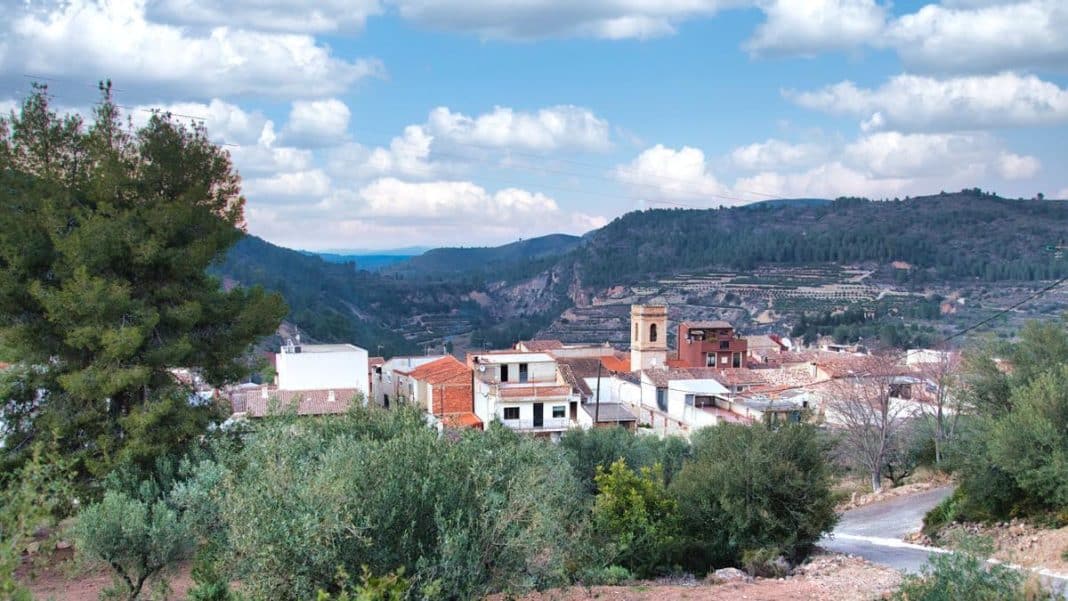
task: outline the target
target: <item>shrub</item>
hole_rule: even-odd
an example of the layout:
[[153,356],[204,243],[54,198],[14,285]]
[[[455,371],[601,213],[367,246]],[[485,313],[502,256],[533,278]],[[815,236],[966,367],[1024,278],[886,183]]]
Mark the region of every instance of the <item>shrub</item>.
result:
[[222,515],[228,526],[228,543],[242,573],[242,590],[255,599],[310,599],[320,589],[339,594],[333,579],[338,567],[354,574],[366,566],[371,574],[388,574],[402,568],[420,597],[478,598],[491,591],[515,591],[565,584],[579,563],[572,559],[575,537],[582,536],[588,513],[586,499],[558,447],[519,436],[499,426],[451,439],[428,429],[417,411],[360,409],[326,420],[273,419],[262,422],[236,461],[245,467],[226,478]]
[[684,533],[680,562],[695,571],[704,572],[711,567],[740,566],[746,551],[773,549],[793,562],[804,557],[822,534],[832,529],[836,519],[825,452],[812,425],[792,424],[776,429],[735,425],[723,425],[698,431],[694,436],[694,458],[686,463],[672,484],[671,491],[678,504],[680,531]]
[[189,530],[174,510],[161,500],[151,503],[132,498],[121,492],[108,491],[100,502],[85,508],[79,515],[76,533],[79,549],[90,556],[104,562],[113,569],[115,577],[114,592],[129,600],[138,599],[147,580],[158,575],[176,562],[187,557],[193,546],[193,541]]
[[623,584],[633,579],[632,573],[623,566],[615,565],[591,569],[583,573],[582,578],[583,585],[592,586],[603,585],[606,586],[614,586]]
[[921,574],[906,576],[905,580],[893,598],[902,601],[955,601],[965,599],[972,601],[999,601],[1053,599],[1049,593],[1041,592],[1037,594],[1025,590],[1023,578],[1018,571],[999,565],[988,566],[982,556],[976,554],[976,548],[968,550],[933,556]]
[[675,514],[676,506],[664,487],[662,471],[659,465],[636,472],[632,470],[620,458],[607,469],[598,468],[595,480],[598,490],[593,512],[594,529],[598,539],[608,549],[613,561],[643,577],[650,576],[667,565],[670,551],[676,540]]
[[351,585],[351,579],[344,569],[339,569],[337,579],[341,591],[334,595],[320,589],[315,597],[316,601],[401,601],[405,599],[411,587],[411,583],[403,577],[403,568],[382,576],[374,576],[365,565],[362,569],[362,574],[359,584]]

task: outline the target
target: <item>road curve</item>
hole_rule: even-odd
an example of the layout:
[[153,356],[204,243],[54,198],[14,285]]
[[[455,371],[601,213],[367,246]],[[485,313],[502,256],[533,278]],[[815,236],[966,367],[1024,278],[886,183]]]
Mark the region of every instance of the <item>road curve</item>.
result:
[[[870,561],[906,572],[917,573],[932,555],[948,552],[943,549],[904,542],[904,537],[921,529],[924,515],[952,493],[953,487],[947,486],[920,493],[890,499],[844,512],[832,534],[824,536],[818,544],[829,551],[862,557]],[[1068,578],[1061,574],[1052,573],[1047,570],[1036,570],[1041,579],[1046,585],[1063,594],[1068,593]]]

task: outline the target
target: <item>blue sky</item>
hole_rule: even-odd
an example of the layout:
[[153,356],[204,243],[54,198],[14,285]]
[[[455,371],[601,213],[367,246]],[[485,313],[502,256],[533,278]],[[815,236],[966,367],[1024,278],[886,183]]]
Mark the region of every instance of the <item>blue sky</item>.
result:
[[94,100],[94,81],[111,77],[134,122],[143,122],[155,107],[203,120],[216,140],[227,145],[244,180],[249,231],[285,246],[312,249],[385,248],[414,245],[487,245],[553,232],[582,233],[628,211],[650,207],[735,205],[776,197],[902,197],[977,186],[1013,197],[1068,197],[1068,161],[1062,148],[1068,124],[1068,4],[1062,0],[944,0],[940,3],[863,0],[480,0],[337,0],[316,2],[237,0],[133,0],[46,2],[8,1],[0,31],[0,107],[6,112],[25,96],[33,77],[47,79],[59,109],[85,112]]

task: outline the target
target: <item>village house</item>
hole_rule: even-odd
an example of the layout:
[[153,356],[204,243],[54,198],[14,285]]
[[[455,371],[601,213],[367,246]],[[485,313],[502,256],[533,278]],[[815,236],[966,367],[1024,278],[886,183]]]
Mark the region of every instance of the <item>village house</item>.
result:
[[637,424],[637,417],[621,402],[608,400],[607,395],[602,395],[602,388],[606,386],[610,374],[605,368],[600,357],[557,358],[558,372],[561,382],[572,387],[572,398],[577,398],[579,402],[575,417],[578,426],[583,428],[620,426],[633,431]]
[[704,321],[700,322],[684,322],[679,324],[677,337],[678,357],[681,367],[713,367],[725,369],[744,367],[748,356],[748,341],[736,334],[732,325],[725,321]]
[[486,426],[495,420],[515,430],[558,439],[562,432],[573,426],[579,401],[572,393],[572,386],[560,382],[555,359],[547,353],[512,351],[491,351],[467,355],[467,363],[474,373],[474,412]]
[[388,408],[396,403],[402,403],[411,398],[414,392],[414,385],[410,380],[409,375],[413,370],[425,364],[441,358],[445,355],[424,355],[420,356],[397,356],[385,361],[373,371],[372,386],[375,392],[373,400],[377,406]]
[[472,428],[483,429],[482,421],[473,413],[473,369],[449,355],[423,364],[406,374],[412,385],[412,403],[426,413],[429,424],[438,429],[451,428]]
[[277,384],[266,383],[258,386],[243,386],[231,391],[231,401],[235,418],[258,418],[274,413],[294,412],[298,415],[319,415],[345,413],[357,399],[362,399],[365,404],[369,390],[368,351],[350,344],[324,344],[320,345],[300,344],[299,337],[296,342],[289,340],[275,357]]

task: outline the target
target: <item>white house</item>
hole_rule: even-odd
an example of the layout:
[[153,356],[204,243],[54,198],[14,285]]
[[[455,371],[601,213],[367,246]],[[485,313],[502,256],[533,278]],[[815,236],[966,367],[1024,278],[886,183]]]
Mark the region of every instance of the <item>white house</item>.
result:
[[551,355],[539,352],[504,351],[468,354],[468,364],[474,371],[474,412],[486,427],[495,420],[515,430],[556,438],[575,423],[578,400],[572,393],[572,386],[562,383],[557,371],[557,364]]
[[724,422],[749,423],[749,419],[717,406],[717,402],[730,398],[731,392],[714,377],[719,371],[713,368],[686,368],[664,369],[645,369],[641,373],[640,387],[641,391],[640,404],[633,408],[641,424],[649,424],[658,434],[676,434],[686,436],[693,431],[705,427],[717,425]]
[[288,391],[313,390],[356,390],[366,398],[369,390],[368,375],[368,351],[350,344],[326,344],[316,345],[287,343],[276,357],[276,364],[279,390]]
[[414,396],[414,384],[409,376],[412,371],[425,364],[441,359],[445,355],[428,355],[424,356],[399,356],[391,358],[375,369],[373,375],[375,396],[374,401],[378,406],[389,407],[400,401],[411,400]]

